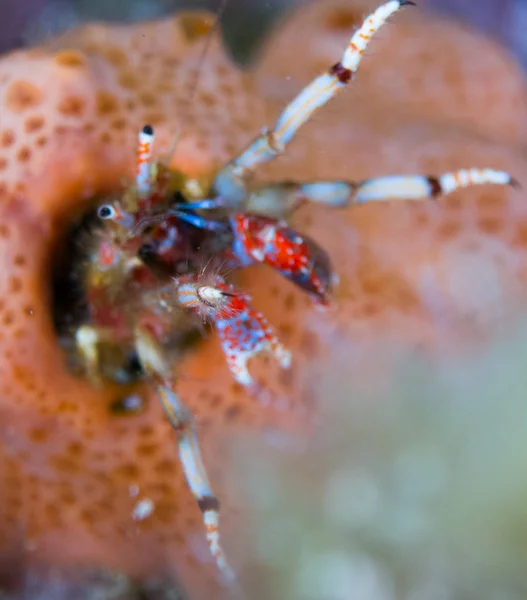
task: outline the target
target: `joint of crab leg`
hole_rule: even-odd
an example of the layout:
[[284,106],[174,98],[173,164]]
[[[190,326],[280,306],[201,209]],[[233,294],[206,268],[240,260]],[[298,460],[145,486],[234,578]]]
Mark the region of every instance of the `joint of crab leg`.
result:
[[288,140],[283,141],[279,139],[277,132],[269,129],[264,129],[262,133],[235,162],[236,166],[244,170],[252,169],[259,165],[264,164],[282,153]]
[[233,209],[240,208],[243,204],[247,193],[245,177],[245,170],[237,166],[234,162],[230,162],[220,170],[215,179],[213,185],[213,189],[218,195],[229,199],[229,204]]
[[152,152],[154,139],[154,134],[152,126],[146,124],[139,133],[138,140],[137,167],[136,172],[136,185],[138,193],[141,198],[145,198],[149,196],[151,192],[150,165],[153,154]]

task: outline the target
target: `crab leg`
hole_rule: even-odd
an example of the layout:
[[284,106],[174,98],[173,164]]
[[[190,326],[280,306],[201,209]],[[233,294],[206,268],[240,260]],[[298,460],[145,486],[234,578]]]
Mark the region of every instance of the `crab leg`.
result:
[[168,420],[176,432],[179,456],[188,485],[203,515],[208,545],[218,567],[227,581],[232,582],[236,580],[235,575],[227,560],[220,544],[219,525],[219,517],[220,503],[213,493],[201,456],[198,439],[193,424],[192,414],[173,390],[173,383],[168,375],[169,368],[163,356],[162,350],[149,333],[143,328],[139,328],[136,332],[136,347],[140,361],[145,370],[154,380],[156,390]]
[[214,184],[215,189],[220,195],[238,200],[244,193],[244,177],[247,171],[266,163],[284,151],[286,145],[291,141],[298,130],[313,114],[316,110],[325,104],[349,83],[358,70],[363,54],[372,36],[379,30],[389,17],[403,6],[415,4],[409,0],[390,0],[376,9],[353,35],[340,61],[305,87],[299,94],[285,109],[279,117],[273,129],[265,129],[259,137],[236,158],[220,171]]
[[397,175],[374,178],[360,182],[336,181],[324,181],[309,183],[286,182],[262,186],[250,192],[244,209],[249,212],[275,218],[284,218],[300,205],[306,201],[319,203],[334,207],[339,207],[376,201],[383,201],[400,199],[409,200],[419,200],[434,199],[441,195],[445,195],[457,190],[475,185],[491,184],[516,186],[517,182],[507,173],[500,170],[471,168],[446,173],[439,176],[411,175]]
[[471,168],[446,173],[439,176],[408,175],[390,176],[371,179],[358,184],[352,201],[357,204],[373,201],[389,199],[421,199],[434,198],[440,195],[449,194],[459,189],[477,185],[492,184],[517,186],[516,181],[507,173],[499,170]]
[[156,383],[156,389],[168,420],[176,432],[180,459],[188,485],[202,513],[206,531],[206,536],[211,553],[224,576],[229,581],[235,581],[234,572],[228,563],[220,543],[219,526],[220,502],[213,493],[201,456],[198,440],[189,411],[170,387],[163,383]]
[[87,376],[93,385],[100,385],[99,360],[99,344],[104,339],[104,335],[100,330],[93,326],[89,325],[82,325],[75,331],[75,343],[82,359]]
[[[517,186],[517,182],[507,172],[490,169],[469,168],[446,173],[439,176],[411,175],[398,175],[377,177],[360,182],[346,181],[323,181],[307,183],[285,182],[264,185],[248,192],[247,197],[243,205],[246,212],[279,219],[286,217],[300,205],[307,201],[323,204],[334,207],[341,207],[375,201],[382,201],[398,199],[411,200],[434,199],[440,195],[445,195],[462,188],[486,184],[508,185]],[[229,203],[222,196],[213,199],[209,198],[188,203],[179,203],[172,206],[178,211],[219,209],[229,207]],[[210,228],[209,220],[206,227],[194,218],[193,223],[204,228]],[[176,215],[184,218],[179,211]]]

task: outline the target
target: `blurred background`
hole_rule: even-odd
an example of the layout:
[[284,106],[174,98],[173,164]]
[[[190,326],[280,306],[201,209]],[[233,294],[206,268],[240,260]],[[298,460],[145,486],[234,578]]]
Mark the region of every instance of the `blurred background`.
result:
[[[0,52],[33,43],[46,36],[89,20],[101,20],[124,21],[157,18],[183,8],[209,9],[216,10],[221,0],[0,0]],[[527,0],[420,0],[420,6],[427,6],[486,32],[501,41],[515,52],[522,62],[527,66],[527,37],[524,32],[527,28]],[[287,10],[307,0],[230,0],[225,11],[224,20],[227,41],[235,57],[245,63],[253,57],[259,41],[269,26]]]

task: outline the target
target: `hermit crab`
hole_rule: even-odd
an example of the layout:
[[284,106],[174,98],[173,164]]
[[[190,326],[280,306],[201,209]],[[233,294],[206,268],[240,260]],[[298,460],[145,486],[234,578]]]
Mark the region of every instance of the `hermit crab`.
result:
[[155,157],[153,126],[145,125],[139,133],[136,181],[119,199],[109,198],[97,208],[98,223],[83,244],[89,250],[81,268],[86,309],[83,321],[75,325],[74,337],[80,361],[89,379],[96,385],[103,377],[122,381],[133,363],[152,382],[176,435],[181,463],[189,486],[203,514],[208,544],[219,569],[228,581],[236,579],[219,542],[219,503],[209,483],[190,412],[178,394],[176,363],[182,337],[194,335],[205,324],[214,327],[234,379],[250,393],[260,393],[247,365],[252,357],[267,352],[286,370],[293,359],[265,317],[251,306],[251,297],[231,284],[230,271],[257,263],[272,268],[309,294],[322,311],[331,301],[331,292],[339,278],[323,248],[288,224],[288,217],[304,202],[320,203],[334,209],[371,202],[397,199],[430,200],[458,189],[479,184],[515,185],[515,181],[506,172],[482,168],[470,168],[433,177],[422,175],[391,175],[358,182],[349,181],[281,182],[252,188],[250,178],[254,170],[283,153],[299,129],[314,113],[353,80],[369,42],[386,20],[403,6],[414,4],[407,0],[389,0],[374,11],[354,34],[339,61],[305,87],[282,112],[273,128],[263,130],[259,136],[217,173],[210,185],[168,168],[166,159]]

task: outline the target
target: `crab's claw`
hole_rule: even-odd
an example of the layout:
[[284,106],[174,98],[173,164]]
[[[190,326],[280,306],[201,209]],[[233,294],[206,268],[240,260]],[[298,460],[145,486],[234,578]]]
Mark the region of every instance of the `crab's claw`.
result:
[[320,303],[324,304],[328,303],[333,273],[329,257],[326,252],[311,239],[298,233],[284,222],[262,216],[240,213],[231,218],[231,224],[235,237],[233,249],[237,259],[243,264],[260,263],[268,265],[309,293]]
[[256,390],[258,386],[248,371],[248,361],[256,355],[267,352],[273,355],[282,368],[289,368],[291,361],[291,354],[279,341],[273,329],[262,314],[258,312],[251,306],[249,296],[238,291],[219,276],[214,276],[211,281],[201,281],[198,275],[189,275],[175,280],[178,301],[183,308],[193,311],[214,324],[229,367],[236,381],[245,387]]

